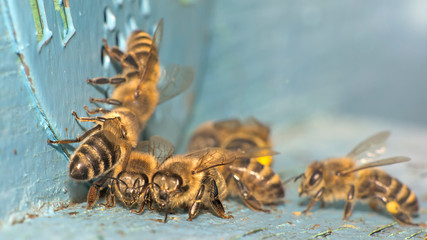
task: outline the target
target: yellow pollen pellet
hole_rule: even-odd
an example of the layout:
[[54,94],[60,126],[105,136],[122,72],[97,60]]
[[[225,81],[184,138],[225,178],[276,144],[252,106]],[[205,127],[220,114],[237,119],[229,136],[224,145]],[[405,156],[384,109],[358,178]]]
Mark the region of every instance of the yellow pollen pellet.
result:
[[264,157],[259,157],[258,156],[257,161],[263,165],[268,166],[270,166],[272,162],[272,157],[270,156],[262,156]]
[[391,201],[386,204],[386,209],[389,213],[393,214],[397,214],[400,210],[400,205],[395,201]]

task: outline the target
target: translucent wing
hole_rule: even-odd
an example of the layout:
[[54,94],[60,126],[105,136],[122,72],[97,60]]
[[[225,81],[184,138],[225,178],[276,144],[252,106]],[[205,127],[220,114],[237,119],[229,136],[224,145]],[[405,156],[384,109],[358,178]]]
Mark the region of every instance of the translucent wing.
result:
[[382,131],[372,136],[358,144],[347,156],[352,159],[356,161],[360,161],[361,163],[365,163],[370,160],[384,153],[386,149],[386,141],[390,134],[390,132],[388,131]]
[[277,152],[268,147],[264,147],[266,148],[253,148],[241,150],[240,148],[237,152],[234,153],[237,154],[238,159],[239,158],[254,158],[270,156],[278,155],[280,153],[278,152]]
[[150,141],[140,141],[135,148],[136,151],[147,153],[151,153]]
[[235,131],[242,126],[241,122],[239,120],[235,119],[230,119],[228,120],[218,121],[214,123],[214,127],[219,130],[222,130]]
[[151,61],[151,58],[153,54],[157,54],[158,56],[159,48],[163,34],[163,20],[162,18],[159,22],[153,35],[152,44],[150,51],[147,57],[147,61],[146,66],[141,69],[140,68],[141,74],[141,75],[139,83],[135,91],[135,99],[138,98],[139,94],[139,90],[144,79],[145,79],[146,73],[152,71],[153,63],[156,61]]
[[278,153],[270,149],[264,148],[254,148],[249,150],[241,151],[243,150],[235,151],[227,150],[220,148],[207,148],[200,150],[196,151],[186,154],[186,157],[195,157],[199,158],[198,166],[194,169],[194,173],[198,173],[217,166],[226,165],[231,163],[237,159],[244,158],[249,158],[266,156],[270,156],[278,154]]
[[158,162],[161,163],[172,156],[174,153],[174,146],[167,140],[159,136],[152,136],[149,141],[145,141],[139,142],[136,148],[136,150],[143,152],[149,153],[155,156]]
[[220,148],[207,148],[200,150],[196,151],[186,154],[186,157],[194,157],[199,158],[198,164],[196,168],[193,170],[193,174],[199,173],[207,170],[211,168],[215,167],[232,163],[236,158],[232,156],[229,156],[226,151]]
[[191,84],[194,78],[194,71],[191,67],[183,66],[179,66],[175,64],[169,64],[164,70],[160,81],[158,87],[160,95],[159,100],[159,104],[179,94],[187,89]]
[[167,140],[159,136],[154,136],[150,138],[150,144],[152,151],[152,153],[160,163],[172,156],[174,153],[174,146]]
[[337,172],[337,175],[343,175],[354,172],[369,168],[370,168],[398,163],[409,161],[410,159],[409,157],[399,156],[395,157],[393,157],[380,160],[379,160],[365,164],[362,165],[351,169],[340,171],[342,172]]
[[155,31],[153,35],[153,41],[154,45],[157,49],[157,51],[159,51],[163,35],[164,24],[163,17],[158,23]]

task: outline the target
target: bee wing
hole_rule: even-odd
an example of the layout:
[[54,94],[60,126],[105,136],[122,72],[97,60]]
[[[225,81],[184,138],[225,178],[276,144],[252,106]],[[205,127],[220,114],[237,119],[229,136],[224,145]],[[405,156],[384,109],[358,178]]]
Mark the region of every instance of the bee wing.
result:
[[150,138],[150,145],[152,153],[160,163],[161,163],[172,156],[173,155],[175,150],[173,144],[171,143],[167,140],[159,136],[154,136]]
[[238,158],[254,158],[270,156],[278,155],[280,153],[271,149],[271,148],[266,147],[264,148],[253,148],[242,150],[241,149],[237,150],[236,155],[237,153]]
[[230,164],[237,159],[243,158],[247,158],[276,155],[277,153],[270,149],[264,148],[256,148],[248,150],[242,151],[241,150],[237,151],[233,151],[227,150],[220,148],[204,148],[206,149],[199,150],[186,154],[187,157],[194,157],[199,158],[198,165],[193,171],[195,173],[199,173],[207,170],[214,167]]
[[240,121],[236,119],[230,119],[228,120],[218,121],[214,123],[214,127],[219,130],[225,130],[234,131],[241,127],[242,125]]
[[194,78],[194,71],[191,67],[185,66],[179,66],[175,64],[167,65],[162,74],[161,81],[160,79],[158,87],[160,95],[159,100],[159,104],[179,94],[187,89],[191,84]]
[[194,151],[185,155],[185,157],[194,157],[199,159],[198,162],[197,167],[193,170],[193,174],[199,173],[207,170],[211,168],[215,167],[232,163],[235,159],[234,157],[228,155],[226,150],[219,148],[205,148],[205,149]]
[[369,168],[370,168],[398,163],[409,161],[410,159],[409,157],[399,156],[395,157],[393,157],[379,160],[364,164],[357,167],[337,172],[337,175],[343,175],[354,172]]
[[136,148],[137,152],[138,151],[149,153],[156,157],[157,161],[161,163],[172,156],[174,153],[174,149],[175,151],[173,144],[171,143],[167,140],[159,136],[152,136],[149,141],[143,141],[139,142]]
[[139,90],[143,81],[145,78],[147,72],[150,72],[153,66],[153,62],[156,62],[154,61],[150,61],[152,54],[156,49],[158,55],[160,44],[162,39],[163,33],[163,19],[161,19],[157,25],[156,29],[153,35],[152,43],[150,51],[147,60],[146,67],[145,65],[142,69],[138,69],[143,72],[142,73],[140,77],[140,80],[135,91],[135,97],[136,99],[139,95]]
[[160,47],[163,35],[164,24],[163,17],[158,23],[156,27],[156,29],[153,35],[153,43],[157,50],[158,52],[160,49]]
[[135,148],[136,151],[147,153],[151,153],[150,148],[151,150],[150,145],[150,141],[140,141]]
[[386,149],[386,141],[390,134],[390,132],[388,131],[382,131],[372,136],[358,144],[347,156],[352,159],[364,163],[384,153]]

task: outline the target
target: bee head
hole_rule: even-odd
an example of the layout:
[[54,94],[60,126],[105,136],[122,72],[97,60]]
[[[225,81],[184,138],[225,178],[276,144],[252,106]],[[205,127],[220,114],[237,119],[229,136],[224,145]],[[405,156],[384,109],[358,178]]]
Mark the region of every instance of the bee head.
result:
[[121,198],[123,203],[129,208],[133,206],[140,198],[144,198],[145,191],[148,185],[148,177],[144,174],[139,174],[133,173],[123,172],[118,175],[117,182],[116,181],[118,193]]
[[153,175],[152,179],[153,193],[153,197],[156,202],[160,208],[167,206],[171,199],[179,193],[186,191],[186,187],[183,187],[183,182],[182,177],[177,174],[169,172],[160,171]]
[[301,196],[304,194],[311,196],[317,192],[323,185],[323,164],[319,162],[312,162],[307,168],[305,172],[302,176],[301,182],[299,190],[299,195]]

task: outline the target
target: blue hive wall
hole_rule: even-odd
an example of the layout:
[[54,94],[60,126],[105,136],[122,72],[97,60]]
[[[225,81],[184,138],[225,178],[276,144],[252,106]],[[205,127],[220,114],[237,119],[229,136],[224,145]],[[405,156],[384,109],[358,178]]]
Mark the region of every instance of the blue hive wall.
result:
[[[194,97],[194,88],[198,86],[198,80],[203,69],[203,50],[208,42],[206,33],[209,16],[209,2],[201,2],[197,4],[187,1],[70,1],[69,7],[62,5],[64,1],[52,0],[11,1],[4,0],[0,2],[1,11],[0,32],[0,54],[2,61],[0,68],[1,123],[0,166],[0,219],[11,222],[20,221],[28,210],[37,212],[40,207],[48,212],[70,201],[83,201],[86,185],[74,183],[68,177],[68,160],[64,151],[72,153],[73,147],[60,147],[46,144],[46,139],[63,139],[77,137],[92,124],[78,124],[70,113],[74,109],[80,116],[86,116],[83,105],[94,106],[88,102],[89,97],[104,97],[103,90],[112,90],[103,86],[100,91],[86,83],[87,77],[112,76],[117,72],[107,60],[101,62],[101,53],[102,39],[106,38],[109,44],[124,46],[127,35],[137,27],[152,33],[158,21],[164,17],[165,25],[160,54],[162,66],[172,63],[191,66],[196,70],[196,79],[191,89],[181,96],[161,105],[147,130],[151,134],[159,134],[176,143],[190,111]],[[179,108],[178,112],[172,110]]]

